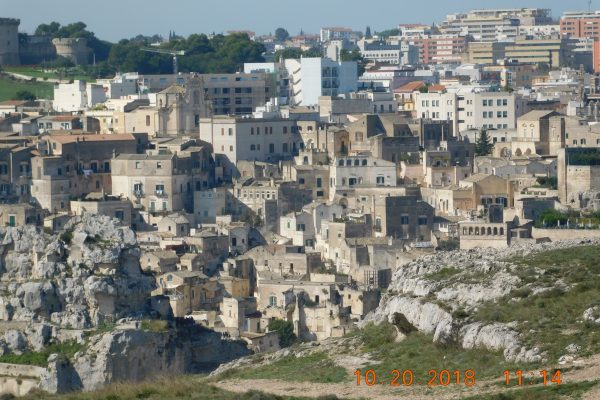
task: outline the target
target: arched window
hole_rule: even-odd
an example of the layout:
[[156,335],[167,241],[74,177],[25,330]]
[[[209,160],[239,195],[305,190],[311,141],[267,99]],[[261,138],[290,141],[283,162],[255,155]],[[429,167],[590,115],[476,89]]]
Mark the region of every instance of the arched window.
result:
[[368,160],[364,159],[362,161],[362,166],[367,166],[367,161]]
[[469,235],[473,235],[473,229],[471,226],[469,229]]
[[485,227],[482,227],[480,232],[482,236],[485,235],[486,231]]
[[490,235],[492,235],[492,229],[493,228],[489,227],[487,229],[487,233],[488,237]]
[[352,160],[348,159],[347,161],[346,159],[346,166],[352,166]]
[[479,235],[479,227],[476,227],[475,230],[475,235]]
[[344,160],[342,159],[340,159],[338,163],[338,166],[344,166]]
[[502,226],[500,229],[500,235],[503,236],[504,234],[504,229]]
[[354,161],[354,166],[358,166],[360,165],[360,161],[361,160],[357,159],[355,160]]
[[493,231],[493,235],[497,236],[498,234],[498,228],[496,227],[494,227]]

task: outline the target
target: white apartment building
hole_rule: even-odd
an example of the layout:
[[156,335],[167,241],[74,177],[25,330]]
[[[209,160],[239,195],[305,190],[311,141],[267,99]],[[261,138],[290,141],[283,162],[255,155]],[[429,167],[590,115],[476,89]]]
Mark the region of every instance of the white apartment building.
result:
[[351,28],[339,27],[323,27],[320,31],[320,41],[323,43],[333,40],[346,40],[351,41],[355,40],[358,36],[356,32],[354,32]]
[[106,101],[106,94],[102,85],[87,83],[84,81],[76,80],[72,83],[59,83],[54,86],[54,96],[53,107],[54,111],[63,112],[76,112],[85,110],[105,101]]
[[418,117],[441,121],[447,120],[453,122],[454,132],[460,133],[472,129],[512,129],[516,128],[515,97],[512,93],[504,92],[474,92],[470,93],[416,93],[415,107]]
[[136,95],[138,92],[138,74],[120,74],[111,79],[101,79],[97,80],[97,83],[103,86],[105,90],[106,96],[109,99],[119,99],[126,96]]
[[526,26],[541,25],[552,23],[552,18],[549,9],[533,8],[518,8],[516,9],[491,9],[473,10],[467,13],[461,14],[452,14],[447,16],[446,20],[440,25],[440,29],[443,33],[450,34],[455,34],[461,36],[470,36],[476,41],[498,41],[515,39],[519,34],[519,27],[524,25]]
[[317,105],[320,96],[336,96],[356,91],[358,79],[358,67],[356,61],[336,61],[326,58],[303,58],[299,59],[291,59],[285,60],[285,66],[289,79],[290,101],[290,105],[300,105],[304,106]]
[[363,57],[368,60],[380,63],[399,65],[414,65],[418,63],[419,59],[419,49],[415,46],[405,42],[401,42],[397,44],[389,44],[382,42],[375,42],[369,43],[363,39],[358,42],[358,46]]

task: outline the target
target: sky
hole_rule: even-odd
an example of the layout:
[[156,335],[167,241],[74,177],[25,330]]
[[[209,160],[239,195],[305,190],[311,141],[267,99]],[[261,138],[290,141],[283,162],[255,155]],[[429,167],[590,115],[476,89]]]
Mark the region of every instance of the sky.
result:
[[[424,23],[429,24],[443,20],[446,14],[484,8],[542,7],[551,8],[555,17],[559,17],[564,11],[574,11],[587,10],[588,0],[419,0],[378,0],[374,2],[365,0],[154,0],[0,0],[0,17],[11,17],[21,19],[20,31],[32,33],[39,24],[55,21],[65,24],[82,20],[99,38],[111,41],[132,37],[138,34],[151,35],[157,33],[166,37],[171,29],[183,37],[193,33],[218,33],[230,30],[250,30],[262,35],[274,32],[277,27],[285,27],[293,36],[302,29],[306,32],[317,33],[322,26],[344,26],[364,31],[367,25],[374,31],[392,28],[401,23]],[[593,6],[600,9],[600,0],[593,0]]]

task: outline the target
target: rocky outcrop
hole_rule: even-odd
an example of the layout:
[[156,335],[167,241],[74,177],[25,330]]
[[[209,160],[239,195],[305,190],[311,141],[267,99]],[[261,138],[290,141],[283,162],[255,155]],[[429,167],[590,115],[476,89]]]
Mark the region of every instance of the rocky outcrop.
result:
[[[39,375],[39,388],[52,393],[63,393],[75,390],[94,390],[113,382],[138,381],[158,375],[189,373],[213,369],[221,363],[249,354],[245,343],[222,339],[220,334],[186,323],[179,326],[172,320],[164,331],[157,332],[142,329],[140,320],[156,316],[152,306],[151,293],[155,286],[155,277],[142,273],[139,262],[140,252],[134,232],[116,220],[101,216],[86,215],[72,218],[61,232],[51,235],[36,227],[0,228],[0,322],[5,328],[0,336],[0,354],[12,353],[19,354],[28,351],[46,351],[49,345],[75,341],[82,350],[69,357],[57,354],[50,355],[47,369]],[[118,320],[115,330],[101,333],[110,324]]]
[[[500,250],[490,249],[477,249],[466,251],[440,252],[417,259],[398,269],[394,274],[388,291],[382,299],[378,308],[367,316],[359,325],[363,326],[370,322],[393,321],[395,314],[401,314],[419,331],[432,335],[435,342],[445,343],[452,342],[457,343],[468,349],[484,348],[494,351],[502,351],[507,360],[517,362],[539,362],[545,358],[538,348],[526,348],[520,342],[519,335],[513,324],[491,323],[470,320],[468,316],[485,302],[503,299],[517,289],[533,293],[538,293],[554,289],[559,289],[565,291],[571,289],[558,279],[549,286],[545,286],[522,282],[516,273],[521,267],[506,261],[515,256],[525,256],[538,252],[600,242],[592,240],[584,241],[569,241],[539,244],[524,244]],[[593,307],[584,313],[583,319],[595,323],[600,323],[600,312]]]
[[139,265],[139,252],[134,231],[107,217],[87,215],[73,218],[60,233],[49,235],[34,226],[0,228],[0,321],[51,322],[61,327],[81,329],[90,328],[106,321],[145,312],[150,294],[154,287],[154,278],[142,274]]
[[250,353],[243,342],[222,340],[219,334],[196,326],[172,329],[161,332],[154,332],[137,329],[119,329],[92,337],[86,350],[76,354],[72,361],[54,355],[49,358],[49,367],[40,382],[40,389],[53,393],[63,393],[75,390],[93,391],[113,382],[136,382],[160,375],[173,375],[200,372],[207,368],[245,356]]

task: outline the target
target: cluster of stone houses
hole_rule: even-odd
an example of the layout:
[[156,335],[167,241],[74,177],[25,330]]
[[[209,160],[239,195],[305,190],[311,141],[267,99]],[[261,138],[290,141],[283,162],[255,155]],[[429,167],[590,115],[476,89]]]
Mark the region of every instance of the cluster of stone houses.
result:
[[[567,115],[553,110],[537,109],[514,116],[514,123],[487,130],[493,148],[490,155],[476,156],[477,129],[461,129],[461,121],[430,116],[420,108],[437,107],[441,101],[461,101],[459,94],[450,99],[443,87],[424,94],[413,84],[414,109],[391,113],[343,112],[355,109],[352,97],[333,107],[341,118],[333,119],[309,107],[279,106],[275,100],[250,115],[216,115],[195,109],[195,92],[200,82],[194,77],[183,83],[174,83],[156,94],[155,114],[141,117],[140,124],[124,130],[87,129],[107,119],[94,111],[35,117],[35,106],[21,102],[0,103],[0,108],[33,116],[21,118],[12,131],[0,134],[0,222],[7,226],[34,224],[58,231],[71,216],[91,213],[112,216],[135,231],[142,250],[141,267],[157,279],[152,301],[165,305],[165,315],[189,318],[230,336],[242,338],[257,352],[278,348],[277,334],[268,330],[270,320],[289,320],[300,339],[316,340],[343,335],[378,304],[381,292],[387,288],[394,270],[416,256],[458,241],[460,248],[505,247],[517,242],[543,240],[532,224],[547,209],[600,209],[600,131],[588,116]],[[483,107],[504,108],[509,94],[474,92],[464,102],[483,102]],[[556,179],[556,188],[540,186],[538,178]],[[126,113],[146,110],[138,104]],[[503,111],[493,112],[494,118],[503,118]]]

